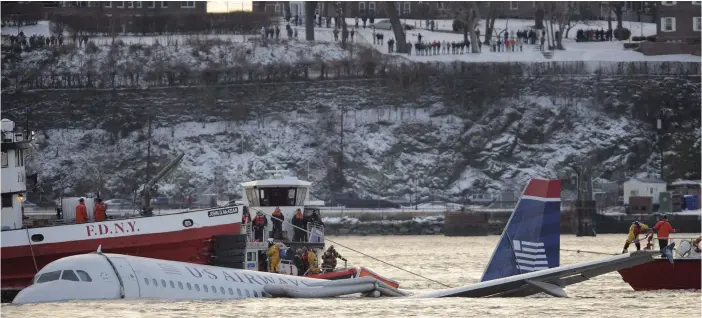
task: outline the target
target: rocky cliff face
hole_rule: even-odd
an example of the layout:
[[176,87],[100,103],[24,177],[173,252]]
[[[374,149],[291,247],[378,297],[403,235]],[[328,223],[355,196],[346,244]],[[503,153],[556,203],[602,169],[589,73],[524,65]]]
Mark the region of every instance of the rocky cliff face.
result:
[[490,66],[443,66],[447,69],[426,77],[415,74],[368,79],[277,83],[254,83],[230,86],[190,87],[138,90],[45,90],[2,94],[3,117],[23,118],[23,109],[31,107],[31,123],[40,132],[34,152],[30,155],[30,167],[38,171],[46,192],[81,194],[100,188],[109,195],[127,195],[143,182],[146,150],[147,117],[153,117],[153,150],[161,166],[178,151],[187,154],[179,169],[161,183],[161,193],[177,197],[195,189],[238,193],[237,183],[265,176],[263,170],[277,166],[293,170],[300,178],[315,181],[315,195],[328,200],[332,193],[353,192],[363,197],[405,199],[417,191],[423,200],[464,200],[472,192],[519,189],[530,176],[555,177],[568,170],[564,167],[589,157],[599,178],[612,181],[637,174],[657,173],[660,169],[656,118],[663,118],[662,140],[666,178],[700,178],[700,77],[696,75],[628,75],[627,67],[604,74],[583,72],[560,73],[556,67],[547,74],[530,75],[488,72]]

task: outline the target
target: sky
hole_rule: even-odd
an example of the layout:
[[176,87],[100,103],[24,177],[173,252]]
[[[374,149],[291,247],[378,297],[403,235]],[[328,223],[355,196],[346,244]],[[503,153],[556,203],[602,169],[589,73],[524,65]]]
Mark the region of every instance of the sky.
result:
[[252,11],[252,1],[208,1],[207,8],[207,12],[218,12],[239,11]]

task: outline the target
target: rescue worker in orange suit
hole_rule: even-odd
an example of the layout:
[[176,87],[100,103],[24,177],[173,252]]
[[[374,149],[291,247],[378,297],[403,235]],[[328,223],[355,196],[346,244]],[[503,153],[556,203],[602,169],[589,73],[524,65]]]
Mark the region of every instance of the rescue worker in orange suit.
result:
[[263,241],[263,237],[264,231],[267,226],[267,219],[265,215],[260,211],[258,211],[256,216],[253,221],[254,239],[254,240],[258,242],[262,242]]
[[279,207],[278,208],[277,206],[272,215],[273,229],[272,237],[276,239],[282,239],[282,223],[284,219],[284,216],[281,211]]
[[83,198],[81,198],[80,200],[79,198],[79,203],[76,207],[76,223],[84,223],[88,221],[87,207],[86,206]]
[[268,247],[269,247],[266,253],[268,257],[269,263],[269,269],[268,271],[272,273],[278,273],[278,269],[280,260],[280,246],[277,244],[273,242],[273,239],[269,239]]
[[324,254],[323,253],[322,259],[323,261],[322,268],[328,271],[332,271],[336,268],[337,264],[337,258],[338,258],[345,261],[347,260],[344,258],[335,250],[333,245],[332,244]]
[[[653,229],[657,232],[659,247],[661,250],[667,246],[669,238],[669,234],[676,232],[676,231],[668,221],[667,215],[664,215],[662,219],[655,224]],[[649,241],[652,239],[653,235],[649,236]]]
[[94,209],[94,216],[95,222],[99,222],[104,221],[107,219],[106,212],[106,208],[104,204],[101,199],[97,198],[96,203]]
[[623,249],[623,253],[627,253],[629,245],[633,242],[639,251],[641,247],[639,240],[639,235],[643,232],[648,232],[648,234],[652,234],[652,230],[645,224],[638,222],[640,221],[634,221],[630,227],[626,242]]
[[300,209],[298,207],[292,221],[292,225],[294,226],[294,232],[293,241],[298,242],[304,242],[305,240],[306,221]]
[[319,273],[319,269],[318,258],[316,254],[313,250],[309,250],[307,254],[307,259],[309,268],[308,272],[314,274]]

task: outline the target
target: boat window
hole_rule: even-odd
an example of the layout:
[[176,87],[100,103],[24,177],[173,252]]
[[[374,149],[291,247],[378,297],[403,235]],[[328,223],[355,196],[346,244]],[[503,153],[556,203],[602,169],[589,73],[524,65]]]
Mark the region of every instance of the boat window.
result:
[[165,280],[161,279],[161,284],[164,289],[166,287],[166,283]]
[[188,290],[192,290],[191,285],[190,283],[186,283],[186,286]]
[[90,276],[86,271],[80,270],[76,270],[77,275],[80,277],[81,281],[86,282],[92,282],[92,280]]
[[254,290],[253,292],[252,290],[254,297],[256,297],[257,299],[258,295],[257,291]]
[[237,289],[237,292],[239,297],[243,297],[243,295],[240,289]]
[[42,283],[47,282],[54,281],[59,279],[61,274],[61,273],[60,269],[59,271],[48,272],[43,274],[37,279],[37,283]]
[[73,270],[64,270],[62,275],[61,278],[62,280],[75,281],[80,281],[78,277]]
[[257,253],[255,252],[247,252],[247,261],[251,261],[255,262],[256,261],[256,257]]
[[181,289],[183,289],[183,285],[182,282],[178,282],[179,289],[183,290]]
[[34,234],[31,236],[31,240],[34,242],[40,242],[44,240],[44,236],[41,234]]
[[251,298],[251,295],[249,290],[247,290],[249,289],[245,290],[247,297],[247,298]]
[[3,150],[2,153],[1,163],[2,167],[8,167],[8,152]]
[[298,188],[297,193],[297,202],[299,205],[303,205],[304,204],[307,191],[307,189],[305,188]]
[[2,208],[8,207],[12,207],[12,194],[6,193],[4,193],[1,195],[2,199]]
[[203,285],[204,292],[209,292],[209,289],[207,285]]
[[220,291],[222,294],[226,294],[224,287],[220,287]]
[[156,288],[157,286],[158,288],[158,283],[156,279],[152,279],[152,281]]
[[232,288],[228,288],[229,295],[233,295],[233,289]]
[[270,187],[268,188],[259,188],[258,192],[260,197],[260,206],[296,206],[296,198],[297,188],[293,187]]
[[194,284],[195,289],[196,291],[200,291],[200,288],[198,284]]
[[214,294],[215,293],[217,292],[217,288],[214,286],[212,286],[212,290]]
[[149,285],[149,279],[148,278],[144,278],[145,284],[148,285]]
[[175,285],[173,281],[169,281],[169,284],[171,288],[175,288]]
[[244,191],[246,192],[247,200],[250,206],[256,207],[260,205],[259,204],[258,198],[256,195],[257,191],[256,190],[251,188],[248,188]]

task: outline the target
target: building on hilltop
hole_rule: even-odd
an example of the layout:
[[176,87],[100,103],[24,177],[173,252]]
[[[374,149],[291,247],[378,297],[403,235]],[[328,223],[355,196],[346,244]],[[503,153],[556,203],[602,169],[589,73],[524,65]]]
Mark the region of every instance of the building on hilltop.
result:
[[656,21],[657,29],[655,42],[647,41],[641,43],[640,48],[641,52],[647,55],[682,54],[691,54],[699,56],[701,52],[700,45],[702,34],[702,1],[659,1],[656,6]]
[[[449,19],[453,18],[449,1],[396,1],[395,6],[400,19]],[[497,18],[526,19],[533,19],[542,1],[485,1],[480,5],[490,4]],[[383,1],[348,1],[343,3],[348,12],[345,16],[349,18],[362,17],[388,18]],[[623,5],[623,17],[625,21],[633,21],[652,22],[652,12],[647,8],[652,7],[655,2],[649,1],[626,1]],[[257,12],[265,12],[283,15],[287,1],[253,1],[253,10]],[[592,18],[606,19],[611,14],[611,8],[605,1],[592,1],[585,4]],[[335,2],[318,2],[316,14],[321,11],[323,17],[336,16]],[[289,1],[292,15],[304,16],[304,1]]]
[[702,29],[701,26],[702,21],[701,6],[702,1],[662,1],[657,5],[659,18],[656,22],[657,26],[657,41],[672,42],[680,42],[697,41],[699,44]]
[[52,13],[70,14],[73,13],[90,13],[92,12],[105,14],[126,15],[175,14],[183,13],[190,14],[203,14],[207,13],[207,1],[61,1],[58,7],[51,8]]

